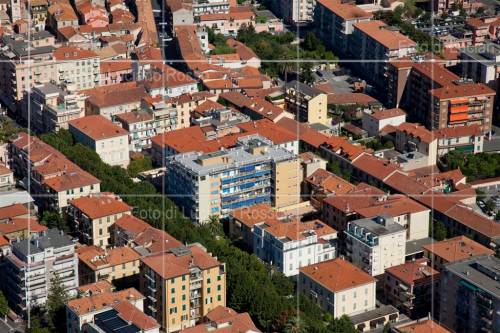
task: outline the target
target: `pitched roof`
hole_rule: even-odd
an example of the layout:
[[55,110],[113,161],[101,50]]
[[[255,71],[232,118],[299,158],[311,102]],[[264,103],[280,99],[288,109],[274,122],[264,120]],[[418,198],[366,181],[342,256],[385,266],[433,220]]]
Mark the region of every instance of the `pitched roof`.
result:
[[206,250],[197,244],[186,247],[189,249],[189,253],[182,255],[177,255],[171,251],[149,256],[142,258],[142,263],[154,271],[164,279],[168,279],[188,274],[190,267],[198,267],[203,270],[219,266],[220,262],[209,254]]
[[362,217],[367,218],[378,216],[382,216],[386,215],[394,217],[409,214],[427,211],[430,209],[404,195],[393,195],[382,200],[377,202],[372,205],[367,207],[361,208],[356,210],[358,214]]
[[127,289],[115,292],[105,292],[85,297],[70,300],[66,304],[66,306],[79,316],[80,316],[107,308],[111,308],[116,302],[125,301],[136,301],[144,299],[144,296],[134,288]]
[[345,20],[350,20],[364,18],[370,18],[373,16],[371,13],[367,12],[360,8],[352,4],[344,4],[339,0],[318,0],[317,2],[327,9],[334,13]]
[[358,29],[371,38],[381,44],[385,47],[390,50],[395,50],[410,47],[414,47],[418,44],[404,35],[396,31],[390,29],[384,22],[377,20],[372,21],[368,21],[356,23],[354,26],[357,30]]
[[439,272],[427,265],[427,259],[423,258],[415,261],[411,261],[395,266],[386,269],[385,272],[392,275],[401,281],[408,285],[417,284],[420,280],[433,279],[438,279]]
[[105,280],[99,280],[99,281],[92,283],[84,285],[79,286],[78,288],[78,292],[84,294],[89,295],[87,296],[108,292],[112,292],[114,289],[114,287],[109,281]]
[[159,328],[160,326],[157,321],[153,318],[147,315],[129,302],[127,301],[122,301],[112,306],[118,312],[120,317],[126,321],[133,324],[138,328],[144,331],[151,330],[155,328]]
[[72,46],[62,46],[53,52],[53,56],[55,60],[62,61],[76,60],[92,58],[96,58],[98,57],[96,53],[92,51],[88,50],[80,49],[76,47]]
[[352,190],[345,195],[328,197],[324,199],[323,203],[327,204],[340,210],[347,213],[354,212],[361,208],[368,207],[377,202],[381,197],[385,195],[383,191],[370,185],[364,183],[360,183]]
[[120,136],[127,136],[128,132],[119,126],[115,124],[106,118],[100,115],[92,115],[81,118],[72,120],[69,123],[70,126],[75,128],[89,137],[96,141]]
[[483,84],[475,83],[470,83],[466,84],[458,84],[450,85],[440,88],[430,90],[430,94],[440,99],[450,99],[462,97],[473,97],[485,95],[493,96],[496,92],[494,90]]
[[31,233],[37,233],[48,230],[46,226],[39,224],[36,217],[25,218],[15,217],[7,221],[0,222],[0,235],[4,235],[8,236],[13,233],[24,231],[28,231]]
[[314,173],[307,177],[305,181],[317,187],[319,187],[330,193],[335,194],[343,194],[348,192],[354,189],[355,187],[354,185],[330,172],[323,169],[317,169]]
[[412,123],[404,122],[397,127],[397,130],[405,133],[408,135],[418,138],[422,141],[428,143],[430,143],[436,139],[437,138],[433,137],[432,132],[426,129],[424,126],[417,124]]
[[239,313],[229,308],[223,306],[219,306],[206,314],[207,323],[203,323],[193,327],[179,331],[182,333],[207,333],[211,332],[216,333],[235,333],[252,332],[261,333],[256,327],[248,313]]
[[431,319],[426,319],[428,320],[419,321],[415,323],[410,324],[397,327],[397,331],[403,333],[452,333]]
[[126,246],[107,249],[91,245],[93,246],[84,246],[77,249],[77,252],[79,260],[92,270],[99,270],[105,268],[140,260],[140,255],[131,248]]
[[182,243],[166,232],[165,231],[150,227],[145,230],[134,237],[133,241],[136,246],[140,246],[146,251],[150,254],[155,254],[162,253],[176,247],[182,246]]
[[136,235],[142,232],[151,227],[148,223],[132,215],[126,214],[115,221],[114,226],[119,228],[128,233],[132,235]]
[[90,196],[78,198],[70,201],[70,204],[78,209],[86,215],[91,219],[94,219],[111,215],[128,212],[132,210],[132,208],[121,200],[118,196],[108,193],[101,193],[99,194],[94,194]]
[[482,135],[481,127],[478,125],[469,125],[465,126],[449,127],[433,131],[434,137],[439,139],[444,138],[452,138],[468,136],[478,136]]
[[381,181],[383,181],[390,176],[395,173],[399,170],[397,166],[393,164],[386,160],[378,158],[373,155],[364,153],[351,163],[353,166],[371,176]]
[[402,109],[398,108],[393,108],[391,109],[380,109],[375,111],[370,114],[370,116],[378,120],[388,119],[390,118],[402,116],[406,116],[406,114]]
[[485,255],[493,255],[494,251],[464,236],[458,236],[456,237],[426,245],[423,246],[424,249],[441,258],[446,262],[450,263],[466,259],[472,256]]
[[306,222],[301,222],[296,220],[290,222],[284,221],[280,223],[274,223],[266,228],[265,227],[265,232],[270,234],[276,238],[285,241],[297,241],[305,239],[311,235],[311,232],[313,232],[320,238],[327,236],[335,235],[337,233],[336,230],[327,225],[321,221],[317,220]]
[[44,185],[50,188],[56,192],[61,192],[82,187],[91,185],[100,184],[100,180],[96,178],[87,172],[78,168],[74,171],[58,176],[44,180]]
[[249,228],[251,228],[256,224],[263,222],[267,224],[272,224],[268,221],[277,221],[278,218],[283,217],[283,214],[273,209],[270,205],[265,203],[261,203],[253,206],[239,208],[232,211],[230,214],[234,219],[242,223]]
[[8,206],[2,207],[0,209],[0,220],[16,217],[29,214],[29,210],[23,205],[21,204],[13,204]]
[[322,263],[315,264],[300,268],[300,273],[305,275],[317,283],[320,284],[331,292],[337,292],[357,287],[371,283],[375,283],[376,280],[368,274],[349,262],[340,258],[335,258],[337,259],[322,262]]

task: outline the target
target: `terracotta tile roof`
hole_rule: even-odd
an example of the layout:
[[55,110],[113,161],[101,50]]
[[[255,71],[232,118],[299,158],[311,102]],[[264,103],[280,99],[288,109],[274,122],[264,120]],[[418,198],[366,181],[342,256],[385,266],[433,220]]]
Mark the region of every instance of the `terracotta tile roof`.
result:
[[10,246],[10,242],[9,241],[5,236],[1,235],[0,238],[0,247]]
[[145,297],[134,288],[130,288],[121,291],[115,292],[105,292],[91,296],[74,299],[71,300],[66,303],[67,307],[73,311],[76,315],[80,316],[102,310],[102,309],[111,308],[116,302],[125,301],[134,301],[143,300]]
[[168,279],[188,274],[190,267],[197,267],[203,270],[219,266],[220,262],[209,254],[206,250],[199,245],[195,245],[187,246],[191,253],[185,255],[177,256],[173,253],[169,252],[149,256],[142,258],[142,263],[150,268],[158,274],[164,279]]
[[112,60],[110,61],[101,61],[100,64],[100,73],[102,74],[107,73],[111,73],[125,71],[132,71],[132,62],[127,60],[128,61],[122,61]]
[[481,127],[478,125],[469,125],[465,126],[449,127],[433,131],[434,137],[439,139],[446,138],[452,138],[470,136],[481,136],[482,134]]
[[356,187],[347,181],[323,169],[318,169],[305,180],[306,182],[322,189],[329,193],[336,194],[344,194],[354,189]]
[[167,146],[179,153],[194,151],[199,151],[207,153],[219,150],[220,146],[217,140],[207,141],[203,132],[199,126],[190,127],[168,132],[152,137],[151,141],[155,144],[161,147],[165,147]]
[[53,52],[53,56],[55,60],[62,61],[76,60],[94,58],[98,57],[96,53],[92,51],[80,49],[76,47],[72,46],[61,46]]
[[115,119],[124,123],[128,124],[132,124],[142,122],[149,121],[154,119],[154,117],[152,113],[145,110],[141,110],[139,111],[135,111],[123,113],[115,115]]
[[496,92],[494,90],[483,84],[470,83],[468,84],[458,84],[450,85],[440,88],[430,90],[430,94],[440,99],[450,99],[462,97],[473,97],[486,95],[491,96],[495,95]]
[[346,104],[358,104],[367,105],[380,103],[378,100],[368,95],[361,93],[334,93],[327,96],[328,104],[337,104],[341,105]]
[[408,195],[413,194],[420,194],[424,193],[431,188],[426,184],[413,177],[411,177],[401,172],[396,172],[384,180],[384,183],[400,193]]
[[55,3],[48,7],[48,14],[53,15],[56,21],[77,21],[78,19],[77,15],[76,14],[72,7],[69,3]]
[[193,327],[179,331],[182,333],[207,333],[211,332],[216,333],[232,333],[253,332],[260,333],[261,331],[257,329],[248,313],[238,313],[232,309],[223,306],[219,306],[207,313],[206,318],[209,323],[203,323]]
[[351,20],[365,18],[370,18],[373,16],[371,13],[367,12],[360,8],[352,4],[342,4],[340,0],[318,0],[317,2],[327,9],[334,13],[345,20]]
[[370,114],[371,116],[372,117],[378,120],[388,119],[391,118],[401,116],[406,116],[406,112],[399,108],[393,108],[391,109],[380,109],[375,111]]
[[170,66],[163,64],[154,64],[155,69],[152,75],[144,81],[144,85],[148,90],[161,87],[165,88],[169,88],[182,86],[186,85],[195,84],[196,82],[192,77],[185,73],[179,71],[175,69]]
[[414,47],[418,44],[404,35],[396,31],[390,30],[388,25],[381,21],[376,20],[372,21],[368,21],[357,23],[353,26],[358,29],[371,38],[381,44],[385,47],[390,50],[396,50],[404,48]]
[[465,259],[466,259],[472,256],[487,255],[492,255],[496,252],[464,236],[458,236],[456,237],[426,245],[423,246],[424,249],[433,254],[443,259],[447,263],[451,263]]
[[62,175],[47,179],[43,183],[50,188],[56,192],[61,192],[86,186],[100,184],[100,180],[96,178],[87,172],[78,168],[74,171],[69,172]]
[[106,118],[100,115],[91,115],[85,117],[73,120],[69,122],[70,126],[75,128],[87,136],[96,141],[107,139],[120,136],[128,136],[128,132],[119,126],[115,124]]
[[156,320],[149,316],[145,314],[136,307],[127,301],[122,301],[112,306],[118,312],[120,317],[126,321],[133,324],[138,328],[144,331],[152,330],[153,329],[161,327]]
[[297,140],[297,136],[287,130],[278,124],[271,121],[267,119],[260,119],[260,120],[243,123],[237,126],[244,132],[243,135],[247,135],[256,133],[269,139],[275,144],[281,144]]
[[11,204],[13,205],[2,207],[0,209],[0,220],[2,220],[11,218],[30,214],[29,210],[23,205],[21,204]]
[[22,218],[18,217],[13,218],[8,220],[9,221],[0,222],[0,235],[4,235],[8,237],[10,234],[19,232],[24,231],[28,231],[31,233],[37,233],[48,230],[48,228],[38,223],[37,217]]
[[147,93],[143,85],[139,85],[135,82],[129,82],[112,85],[98,87],[96,88],[87,90],[83,90],[82,93],[88,96],[87,103],[95,106],[99,108],[135,103],[139,103],[143,97],[147,96]]
[[415,323],[397,327],[397,331],[403,333],[452,333],[431,319],[426,320]]
[[276,238],[281,239],[285,242],[289,240],[292,241],[297,241],[305,239],[310,236],[311,231],[317,234],[318,239],[323,237],[328,236],[336,235],[337,231],[319,220],[317,220],[306,222],[302,222],[295,220],[296,221],[286,222],[286,221],[279,223],[273,224],[265,229],[266,232],[272,235]]
[[225,109],[225,107],[219,103],[211,100],[207,100],[203,102],[195,108],[194,112],[199,114],[202,115],[206,112],[209,111],[217,110],[221,109]]
[[479,18],[470,18],[466,20],[466,25],[467,25],[475,29],[479,29],[482,28],[484,29],[489,27],[489,24]]
[[378,216],[388,215],[389,216],[395,217],[403,215],[417,213],[426,211],[430,210],[428,208],[411,199],[405,195],[393,195],[385,199],[385,200],[377,202],[370,206],[362,208],[356,210],[359,215],[364,218],[368,218]]
[[219,97],[235,105],[239,108],[243,108],[251,111],[255,113],[264,118],[266,118],[272,121],[279,120],[283,116],[284,110],[277,106],[269,102],[262,98],[250,98],[238,92],[227,92],[219,94]]
[[397,128],[397,130],[406,133],[406,135],[408,135],[419,139],[423,142],[430,143],[437,139],[431,134],[433,133],[424,127],[424,126],[417,124],[405,122],[405,123],[400,124]]
[[296,120],[285,117],[278,121],[278,125],[279,125],[286,129],[295,136],[302,141],[316,148],[317,148],[329,141],[329,137],[311,128],[308,124],[302,123],[297,122]]
[[431,61],[422,61],[424,62],[413,63],[413,70],[417,71],[422,75],[426,77],[430,80],[433,81],[440,86],[445,86],[450,84],[454,81],[461,79],[459,77],[447,69],[441,64],[437,62]]
[[115,222],[114,226],[132,235],[137,235],[151,227],[148,223],[132,215],[126,214],[125,214]]
[[126,246],[106,249],[96,246],[85,246],[77,249],[79,261],[94,271],[109,267],[115,266],[139,260],[141,256],[131,248]]
[[381,190],[370,185],[364,183],[360,183],[351,191],[345,194],[346,195],[328,197],[324,199],[323,203],[329,205],[347,213],[351,212],[355,212],[361,208],[368,207],[377,202],[382,197],[385,195],[385,192]]
[[92,283],[84,285],[78,287],[78,292],[86,295],[87,296],[94,295],[102,293],[112,292],[114,289],[114,287],[109,281],[105,280],[99,280],[99,281]]
[[234,39],[230,38],[225,41],[227,45],[235,50],[241,60],[247,61],[253,59],[258,59],[258,57],[252,49],[248,47],[244,44]]
[[300,268],[300,273],[306,276],[327,289],[332,292],[339,292],[344,290],[361,286],[371,283],[375,283],[376,280],[371,276],[352,264],[345,260],[338,258],[336,259],[322,262],[322,263],[310,265],[302,268]]
[[398,171],[398,167],[386,160],[378,158],[370,154],[363,154],[352,162],[352,165],[363,172],[381,181],[386,180],[390,176]]
[[79,210],[91,219],[94,219],[114,215],[120,213],[124,213],[129,212],[133,209],[119,198],[119,197],[113,194],[103,193],[98,194],[93,194],[93,195],[72,200],[69,203],[73,206]]
[[439,279],[439,272],[427,265],[427,258],[423,258],[415,261],[410,261],[403,264],[391,267],[386,269],[384,273],[389,274],[408,285],[408,286],[416,284],[424,280]]
[[140,246],[146,250],[151,254],[155,254],[162,253],[176,247],[182,246],[182,243],[166,232],[152,227],[151,227],[138,234],[133,240],[133,242],[136,246]]

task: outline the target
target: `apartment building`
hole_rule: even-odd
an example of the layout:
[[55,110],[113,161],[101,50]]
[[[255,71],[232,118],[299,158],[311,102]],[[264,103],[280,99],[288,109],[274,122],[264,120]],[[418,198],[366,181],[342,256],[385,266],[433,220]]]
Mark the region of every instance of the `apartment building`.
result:
[[373,14],[365,11],[353,4],[349,3],[340,3],[335,0],[317,0],[314,12],[314,19],[317,36],[329,47],[333,49],[335,53],[340,55],[341,57],[345,57],[349,55],[349,39],[354,30],[354,24],[361,22],[372,20]]
[[181,330],[180,333],[207,333],[211,332],[216,333],[231,332],[262,333],[256,327],[248,313],[239,313],[232,309],[224,306],[218,306],[207,314],[204,319],[204,322],[193,327]]
[[403,153],[413,153],[415,154],[420,153],[422,162],[416,167],[427,167],[436,165],[437,159],[437,152],[438,140],[433,133],[421,125],[406,122],[401,124],[396,128],[395,149]]
[[73,46],[61,46],[53,52],[53,58],[56,62],[59,75],[59,81],[78,90],[94,88],[94,87],[99,85],[100,79],[100,58],[95,52],[78,48]]
[[483,83],[495,89],[497,86],[497,82],[500,75],[500,45],[493,43],[487,43],[487,44],[468,47],[460,50],[459,57],[461,59],[460,66],[461,75],[471,79],[478,83]]
[[302,193],[305,197],[304,200],[309,199],[312,205],[318,209],[321,209],[324,198],[329,197],[327,196],[343,195],[353,190],[356,186],[330,172],[323,169],[318,169],[308,177],[304,179]]
[[113,305],[110,309],[95,315],[92,322],[86,323],[81,327],[84,332],[97,332],[116,331],[144,333],[160,333],[160,325],[151,317],[146,315],[131,303],[127,301],[123,301]]
[[21,178],[25,178],[26,182],[30,179],[30,191],[34,194],[42,193],[51,195],[35,196],[35,200],[39,208],[47,208],[61,210],[66,208],[70,200],[100,192],[100,181],[74,164],[70,161],[66,159],[64,155],[39,139],[28,134],[21,132],[14,137],[10,139],[8,148],[9,152],[10,164],[16,175]]
[[138,152],[151,147],[151,138],[157,133],[158,123],[152,113],[146,110],[138,110],[140,111],[123,113],[119,114],[114,117],[115,121],[119,122],[124,129],[129,133],[129,150],[131,151]]
[[148,96],[148,95],[143,85],[141,85],[136,82],[128,82],[124,83],[116,84],[105,86],[100,86],[93,89],[84,90],[84,94],[88,97],[86,101],[86,115],[100,115],[110,120],[116,115],[121,113],[130,112],[141,108],[141,103],[144,97]]
[[1,38],[2,50],[0,53],[0,93],[3,103],[15,109],[15,102],[22,100],[25,91],[29,91],[35,84],[52,81],[59,82],[59,75],[56,65],[51,58],[52,53],[55,49],[55,37],[46,31],[35,32],[30,34],[30,38],[25,34],[16,34],[8,35],[4,34]]
[[219,306],[226,306],[226,274],[225,265],[212,256],[199,243],[187,247],[181,246],[160,254],[144,257],[142,261],[140,277],[141,290],[146,297],[145,304],[145,313],[156,319],[164,331],[168,333],[194,326],[199,323],[204,316],[212,310]]
[[485,255],[494,255],[494,251],[480,244],[465,236],[458,236],[445,240],[428,244],[423,246],[425,256],[429,261],[432,267],[438,271],[443,271],[445,264],[458,262],[459,261],[473,257]]
[[411,318],[418,319],[425,317],[428,313],[432,313],[432,303],[438,286],[439,278],[439,272],[427,265],[427,258],[422,258],[385,269],[384,282],[384,290],[386,302],[394,306]]
[[29,238],[12,244],[12,253],[6,257],[4,279],[4,292],[13,310],[24,317],[33,306],[44,306],[47,301],[52,279],[56,276],[60,277],[61,284],[71,297],[76,296],[76,289],[78,285],[78,261],[75,249],[75,242],[67,235],[56,229],[51,229],[40,235],[35,235]]
[[398,108],[393,108],[391,109],[381,109],[364,111],[362,115],[362,128],[367,132],[369,136],[378,136],[381,130],[387,126],[392,126],[396,127],[405,122],[406,122],[406,113],[402,110]]
[[470,126],[465,126],[445,128],[433,131],[433,135],[437,141],[437,153],[438,157],[442,156],[454,150],[461,152],[474,154],[483,152],[484,140],[483,134],[480,125],[468,125]]
[[86,116],[86,117],[74,120],[69,122],[69,132],[73,134],[75,140],[87,146],[96,152],[106,164],[120,166],[126,168],[130,162],[129,152],[128,132],[119,126],[113,123],[109,120],[99,115]]
[[390,62],[388,71],[389,79],[388,87],[390,103],[405,109],[408,114],[408,119],[422,124],[430,130],[461,126],[480,125],[483,133],[488,133],[491,129],[493,106],[495,91],[483,84],[461,79],[438,63],[433,61],[414,62],[409,60],[401,62]]
[[371,276],[354,265],[343,259],[339,258],[301,268],[298,283],[298,288],[301,293],[310,298],[325,311],[332,314],[334,318],[338,318],[344,315],[350,316],[374,309],[376,304],[376,280]]
[[179,71],[167,65],[160,65],[155,63],[151,70],[145,73],[144,85],[146,89],[151,96],[176,97],[188,93],[194,93],[198,91],[197,81],[187,74]]
[[367,79],[377,86],[382,89],[386,88],[387,67],[386,62],[394,59],[398,59],[415,54],[417,44],[412,40],[398,32],[393,30],[381,21],[376,20],[372,21],[361,22],[354,24],[354,29],[349,43],[350,53],[355,59],[360,60],[357,64],[357,70]]
[[281,16],[286,23],[295,25],[300,26],[312,22],[314,17],[314,9],[316,5],[316,0],[281,0],[280,3],[281,12]]
[[145,297],[134,288],[125,289],[120,291],[113,291],[106,288],[102,289],[94,285],[89,288],[93,291],[91,295],[79,298],[70,299],[66,304],[66,320],[68,333],[76,333],[87,332],[83,326],[89,323],[94,323],[97,316],[110,310],[123,303],[129,303],[136,308],[139,312],[128,310],[132,313],[137,314],[136,319],[140,319],[139,314],[144,312],[144,303]]
[[330,120],[327,116],[328,103],[326,94],[315,88],[296,80],[286,83],[285,90],[285,109],[289,112],[295,115],[296,120],[300,122],[306,122],[312,124],[329,124]]
[[271,202],[276,208],[298,203],[299,198],[301,177],[297,172],[300,164],[297,156],[282,148],[276,146],[270,141],[258,135],[251,135],[238,138],[236,148],[204,154],[200,152],[193,152],[175,155],[168,161],[166,183],[173,199],[184,209],[185,213],[198,223],[204,223],[212,216],[225,216],[234,209],[264,202]]
[[14,241],[20,239],[26,239],[36,235],[41,235],[49,229],[45,226],[38,223],[37,217],[27,215],[29,216],[20,216],[10,217],[3,220],[0,224],[0,235],[7,241]]
[[392,217],[386,216],[377,216],[377,217],[355,220],[347,223],[346,236],[346,250],[347,258],[354,264],[372,276],[376,276],[384,274],[385,269],[391,267],[402,264],[405,260],[406,240],[406,230],[400,225],[395,222]]
[[14,175],[13,171],[4,165],[0,164],[0,191],[8,191],[14,188],[15,184]]
[[68,122],[72,120],[81,118],[85,116],[85,96],[75,92],[64,90],[59,86],[51,82],[34,86],[30,92],[25,94],[21,110],[21,115],[25,122],[30,124],[30,127],[37,132],[52,132],[57,131],[62,128],[68,130]]
[[119,197],[112,194],[98,194],[84,197],[70,201],[67,211],[68,216],[73,220],[74,228],[78,233],[81,242],[88,245],[94,245],[102,247],[106,247],[110,245],[110,230],[114,223],[124,215],[131,215],[132,208],[122,201]]
[[84,246],[77,249],[79,264],[79,281],[80,285],[94,283],[101,280],[105,280],[116,285],[122,286],[127,285],[131,285],[138,281],[140,261],[141,255],[129,247],[117,247],[106,249],[92,245],[90,246]]
[[281,272],[286,276],[296,276],[299,272],[300,268],[328,260],[333,259],[337,256],[337,231],[318,220],[307,222],[302,222],[295,220],[290,220],[268,220],[265,222],[253,225],[253,252],[261,259],[272,264]]
[[500,265],[500,259],[493,256],[481,256],[472,258],[446,265],[441,273],[440,288],[440,324],[454,332],[496,332],[500,326],[500,293],[499,289]]

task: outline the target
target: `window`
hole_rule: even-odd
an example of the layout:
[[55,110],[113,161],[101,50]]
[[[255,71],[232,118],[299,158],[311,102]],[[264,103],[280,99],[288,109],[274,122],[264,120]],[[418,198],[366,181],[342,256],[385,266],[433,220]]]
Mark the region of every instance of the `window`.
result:
[[221,300],[221,295],[218,295],[217,297],[217,301],[221,301],[222,299]]
[[219,276],[221,275],[217,276],[217,281],[221,281],[221,276]]
[[175,302],[175,297],[172,297],[171,299],[171,303],[174,304]]
[[207,283],[210,284],[211,283],[211,279],[209,278],[207,278]]
[[182,300],[185,301],[186,299],[186,295],[182,295]]
[[221,285],[218,285],[217,288],[218,291],[221,291]]
[[207,293],[210,293],[211,292],[211,288],[209,286],[207,289]]
[[184,274],[182,277],[182,281],[185,281],[186,280],[186,276]]
[[[182,311],[186,311],[186,305],[184,305],[186,304],[182,305]],[[185,320],[186,320],[186,319],[182,319]],[[184,318],[184,316],[182,317]]]
[[184,284],[182,287],[182,290],[185,290],[186,288],[186,286]]
[[171,288],[171,292],[172,294],[175,293],[175,288]]
[[173,283],[175,283],[175,278],[171,278],[170,282]]

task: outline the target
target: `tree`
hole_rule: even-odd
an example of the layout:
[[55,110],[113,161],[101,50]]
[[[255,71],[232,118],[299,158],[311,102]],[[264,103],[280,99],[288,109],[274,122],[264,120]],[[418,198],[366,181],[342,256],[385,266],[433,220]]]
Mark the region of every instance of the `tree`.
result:
[[335,333],[357,333],[356,329],[350,320],[346,315],[342,315],[341,317],[330,322],[328,326],[330,330],[330,332]]
[[48,321],[52,328],[59,332],[63,332],[65,330],[66,324],[65,303],[70,299],[61,281],[61,278],[56,274],[51,280],[49,294],[47,298],[46,309],[47,309]]
[[51,333],[51,331],[49,328],[45,327],[42,328],[41,325],[40,321],[38,318],[31,316],[29,324],[29,326],[26,331],[28,333]]
[[1,291],[0,293],[0,315],[1,315],[5,318],[8,314],[10,310],[8,304],[8,302],[5,296]]
[[145,156],[140,158],[132,160],[127,168],[128,174],[129,172],[130,177],[137,177],[137,175],[141,172],[145,171],[150,170],[153,168],[153,164],[151,158],[147,156]]
[[292,317],[288,323],[286,324],[284,332],[287,333],[303,333],[307,332],[301,319],[299,315]]
[[[445,224],[441,221],[437,220],[439,221],[435,221],[434,226],[433,234],[433,238],[438,241],[441,241],[446,239],[447,237],[447,230]],[[432,234],[432,229],[431,232]]]
[[43,212],[41,220],[41,224],[46,226],[50,229],[52,228],[56,228],[67,232],[70,229],[68,225],[65,220],[59,212],[47,210]]
[[381,333],[390,333],[391,331],[391,327],[390,322],[388,322],[384,325],[383,332]]
[[487,212],[491,212],[495,210],[496,206],[495,202],[492,200],[490,199],[485,202],[485,208]]

